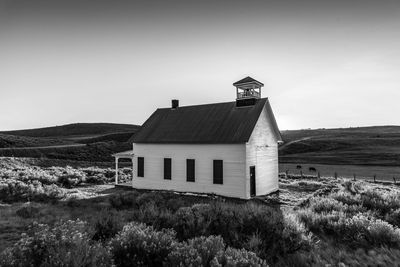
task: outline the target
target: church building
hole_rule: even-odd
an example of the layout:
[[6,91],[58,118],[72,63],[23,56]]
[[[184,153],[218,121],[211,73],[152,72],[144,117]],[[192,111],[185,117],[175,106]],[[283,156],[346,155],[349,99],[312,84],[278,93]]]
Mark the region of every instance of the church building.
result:
[[151,115],[132,139],[134,150],[115,154],[117,166],[119,158],[130,157],[133,162],[133,172],[132,187],[143,189],[215,194],[225,196],[246,199],[256,196],[268,194],[278,189],[278,144],[283,142],[269,102],[267,98],[261,98],[262,83],[249,76],[233,84],[236,91],[236,100],[231,102],[185,106],[179,106],[179,100],[172,100],[171,107],[158,109]]

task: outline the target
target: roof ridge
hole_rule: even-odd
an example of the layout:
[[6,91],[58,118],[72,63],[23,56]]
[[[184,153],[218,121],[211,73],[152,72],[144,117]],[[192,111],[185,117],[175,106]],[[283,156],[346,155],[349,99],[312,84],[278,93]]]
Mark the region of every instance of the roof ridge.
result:
[[[178,110],[182,108],[193,107],[204,106],[211,105],[215,105],[230,104],[235,103],[236,105],[236,101],[229,101],[227,102],[210,103],[201,104],[191,105],[184,106],[180,106],[176,109]],[[165,107],[163,108],[157,108],[157,110],[171,109],[171,107]],[[265,98],[260,98],[257,100],[264,100],[269,98],[267,97],[263,97]]]

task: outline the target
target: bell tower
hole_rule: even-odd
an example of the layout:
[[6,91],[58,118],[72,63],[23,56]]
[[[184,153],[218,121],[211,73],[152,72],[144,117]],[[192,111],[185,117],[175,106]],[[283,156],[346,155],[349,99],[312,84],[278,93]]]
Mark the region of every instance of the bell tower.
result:
[[256,103],[257,99],[261,98],[261,89],[264,85],[264,84],[248,76],[232,84],[236,87],[237,96],[236,101],[236,107],[250,106],[254,105]]

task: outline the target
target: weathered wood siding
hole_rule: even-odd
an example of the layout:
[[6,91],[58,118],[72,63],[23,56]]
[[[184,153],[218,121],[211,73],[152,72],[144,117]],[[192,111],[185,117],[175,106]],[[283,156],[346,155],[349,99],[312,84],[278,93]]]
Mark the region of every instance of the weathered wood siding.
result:
[[264,107],[263,111],[262,111],[255,127],[249,140],[246,144],[246,198],[250,198],[250,166],[255,166],[256,178],[256,195],[263,195],[278,190],[278,142],[277,137],[272,127],[272,115],[267,112],[266,107]]
[[[171,190],[184,192],[213,193],[230,197],[247,198],[245,175],[245,168],[246,162],[245,158],[246,152],[246,144],[219,144],[215,145],[207,144],[134,144],[133,149],[135,154],[134,165],[134,174],[132,183],[134,188]],[[213,184],[213,160],[223,160],[223,185]],[[195,159],[195,182],[186,182],[186,159]],[[163,170],[164,158],[172,158],[172,176],[171,180],[164,180]],[[137,177],[136,167],[137,161],[137,157],[144,157],[144,177]]]

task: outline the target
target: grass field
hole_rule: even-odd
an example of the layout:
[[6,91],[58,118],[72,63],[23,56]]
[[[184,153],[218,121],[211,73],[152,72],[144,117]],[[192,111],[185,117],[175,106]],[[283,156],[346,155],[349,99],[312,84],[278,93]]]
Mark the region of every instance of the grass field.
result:
[[[375,174],[376,176],[376,180],[393,181],[394,176],[400,185],[400,167],[390,166],[369,166],[347,165],[338,165],[316,164],[307,164],[301,163],[297,164],[289,163],[279,163],[279,172],[285,172],[288,170],[290,174],[296,174],[300,175],[300,171],[302,171],[304,175],[316,175],[319,171],[321,176],[330,177],[334,177],[336,172],[338,177],[347,178],[353,179],[355,173],[357,179],[362,179],[373,180]],[[314,168],[318,171],[309,171],[310,166]],[[303,168],[297,169],[298,164]]]

